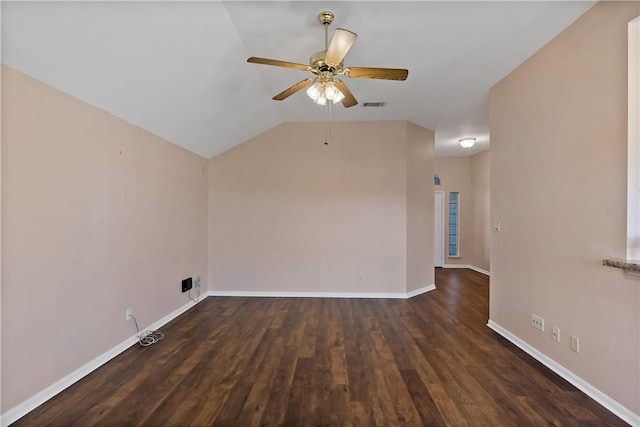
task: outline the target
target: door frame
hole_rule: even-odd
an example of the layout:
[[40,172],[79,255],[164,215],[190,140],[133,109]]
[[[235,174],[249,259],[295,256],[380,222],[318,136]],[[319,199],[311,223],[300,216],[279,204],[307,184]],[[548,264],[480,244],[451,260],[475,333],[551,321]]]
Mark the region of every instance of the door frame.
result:
[[[445,259],[445,191],[434,191],[434,267],[443,267]],[[439,258],[441,261],[439,266],[435,259],[438,255],[436,252],[436,241],[438,233],[438,226],[442,230],[441,235],[440,249],[441,249]],[[439,224],[436,223],[437,219],[436,210],[437,206],[436,199],[437,195],[441,195],[442,204],[441,205],[441,214],[440,216],[441,220]]]

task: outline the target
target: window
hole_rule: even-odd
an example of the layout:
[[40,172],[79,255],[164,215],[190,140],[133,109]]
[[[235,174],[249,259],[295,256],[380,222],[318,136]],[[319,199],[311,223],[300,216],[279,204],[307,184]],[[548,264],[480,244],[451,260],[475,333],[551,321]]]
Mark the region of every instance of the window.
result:
[[451,192],[449,196],[449,248],[448,255],[454,257],[459,255],[459,192]]
[[434,185],[438,185],[437,186],[441,185],[441,181],[440,177],[436,174],[434,174]]

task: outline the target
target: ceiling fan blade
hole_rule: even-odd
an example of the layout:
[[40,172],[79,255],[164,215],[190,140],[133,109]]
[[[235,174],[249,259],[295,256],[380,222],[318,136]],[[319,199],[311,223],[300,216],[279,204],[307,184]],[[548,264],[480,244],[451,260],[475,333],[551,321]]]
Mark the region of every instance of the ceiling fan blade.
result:
[[349,67],[344,69],[343,74],[348,77],[357,78],[385,79],[390,80],[406,80],[408,76],[408,69],[382,68],[356,67]]
[[277,95],[271,99],[280,101],[285,99],[303,88],[311,83],[315,78],[308,78],[293,85]]
[[341,63],[343,59],[357,38],[357,34],[350,31],[338,28],[335,32],[330,44],[325,55],[325,63],[335,66]]
[[253,57],[247,58],[247,62],[252,63],[268,65],[297,69],[305,71],[309,71],[311,68],[307,65],[290,62],[270,59],[265,58]]
[[345,83],[338,79],[334,79],[334,83],[337,88],[341,91],[344,96],[342,100],[344,107],[348,108],[357,105],[358,101],[356,99],[347,87]]

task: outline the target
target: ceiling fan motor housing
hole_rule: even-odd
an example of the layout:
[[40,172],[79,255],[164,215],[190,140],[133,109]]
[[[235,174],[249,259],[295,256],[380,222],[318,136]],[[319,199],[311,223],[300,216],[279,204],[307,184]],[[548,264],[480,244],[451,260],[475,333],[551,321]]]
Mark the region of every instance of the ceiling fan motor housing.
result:
[[314,53],[310,58],[309,63],[310,63],[311,71],[315,74],[319,74],[326,71],[330,72],[335,75],[341,73],[343,69],[343,63],[341,63],[336,66],[330,66],[324,61],[326,53],[326,50]]

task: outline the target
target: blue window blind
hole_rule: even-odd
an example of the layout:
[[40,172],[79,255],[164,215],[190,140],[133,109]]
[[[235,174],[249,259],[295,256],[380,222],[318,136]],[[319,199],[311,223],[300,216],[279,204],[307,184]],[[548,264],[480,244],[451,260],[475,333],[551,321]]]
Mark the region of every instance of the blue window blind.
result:
[[459,192],[451,192],[449,195],[449,228],[448,232],[449,238],[449,250],[448,252],[449,256],[458,256],[459,252]]
[[436,174],[434,174],[434,185],[441,185],[441,181],[439,176]]

